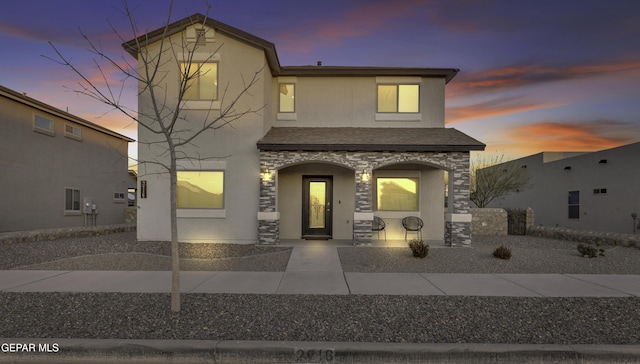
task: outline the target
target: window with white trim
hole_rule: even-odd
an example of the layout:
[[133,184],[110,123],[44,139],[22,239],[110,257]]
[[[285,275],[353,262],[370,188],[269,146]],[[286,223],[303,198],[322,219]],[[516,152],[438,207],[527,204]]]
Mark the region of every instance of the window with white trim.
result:
[[80,194],[80,190],[75,188],[65,188],[65,212],[80,213],[81,209]]
[[81,130],[80,128],[70,124],[65,124],[65,137],[68,137],[76,140],[80,140],[82,139],[82,135]]
[[420,86],[417,84],[377,84],[377,113],[419,113]]
[[126,198],[126,194],[122,192],[114,192],[113,201],[116,203],[124,203]]
[[187,78],[187,87],[183,96],[184,100],[218,100],[218,62],[204,62],[200,63],[194,62],[184,62],[180,64],[181,78],[182,82],[186,76]]
[[49,135],[55,135],[54,126],[54,121],[51,119],[38,114],[34,114],[33,126],[33,130],[42,133]]
[[224,171],[177,171],[177,186],[176,190],[177,208],[182,209],[224,209]]
[[404,177],[376,177],[377,210],[384,211],[418,211],[418,203],[419,199],[418,192],[418,178]]
[[295,83],[279,83],[279,113],[291,113],[295,112]]

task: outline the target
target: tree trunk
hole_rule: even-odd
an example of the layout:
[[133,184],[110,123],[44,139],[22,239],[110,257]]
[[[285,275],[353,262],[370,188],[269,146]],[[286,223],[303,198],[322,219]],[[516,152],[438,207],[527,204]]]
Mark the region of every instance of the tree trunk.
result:
[[171,159],[170,170],[170,187],[171,233],[171,261],[172,275],[171,298],[171,312],[180,312],[180,260],[178,239],[177,218],[176,209],[177,211],[176,191],[177,185],[177,166],[175,152],[174,148],[170,148]]

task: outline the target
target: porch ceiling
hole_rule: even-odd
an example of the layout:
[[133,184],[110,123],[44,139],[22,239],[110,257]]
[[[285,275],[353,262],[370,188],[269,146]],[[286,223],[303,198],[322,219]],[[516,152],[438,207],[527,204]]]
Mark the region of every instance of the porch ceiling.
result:
[[273,127],[257,143],[258,149],[268,151],[295,151],[299,150],[312,151],[386,151],[409,152],[453,152],[477,150],[484,150],[485,144],[453,128],[367,128],[345,127]]

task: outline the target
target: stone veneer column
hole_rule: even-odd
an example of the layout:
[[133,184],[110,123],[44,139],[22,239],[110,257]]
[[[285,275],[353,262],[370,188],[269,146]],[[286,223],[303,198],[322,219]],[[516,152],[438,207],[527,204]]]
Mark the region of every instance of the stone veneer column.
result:
[[448,201],[452,202],[449,212],[445,216],[445,244],[452,246],[470,246],[471,242],[471,230],[472,216],[470,213],[470,190],[469,153],[460,153],[454,161],[454,170],[450,172],[449,192],[453,198]]
[[[353,236],[354,242],[366,243],[372,241],[372,224],[373,220],[372,201],[372,171],[367,164],[363,163],[363,167],[355,171],[355,209],[353,221]],[[362,178],[365,170],[369,177],[366,181]]]
[[261,164],[260,179],[260,190],[259,211],[257,215],[258,221],[258,244],[278,244],[280,239],[279,236],[279,212],[276,211],[276,182],[275,177],[276,171],[274,167],[274,160],[275,156],[271,153],[261,152],[260,155]]

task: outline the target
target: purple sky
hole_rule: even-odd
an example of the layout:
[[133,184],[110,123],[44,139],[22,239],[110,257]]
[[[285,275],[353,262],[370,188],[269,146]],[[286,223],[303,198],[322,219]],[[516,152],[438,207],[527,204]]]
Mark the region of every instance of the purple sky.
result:
[[[593,151],[640,141],[640,0],[538,0],[524,1],[502,0],[421,0],[379,1],[209,0],[211,8],[208,16],[275,43],[281,65],[311,65],[320,60],[326,65],[460,68],[461,72],[447,86],[447,126],[456,128],[486,143],[488,152],[514,158],[548,150]],[[136,125],[88,98],[71,92],[79,80],[70,71],[43,56],[56,57],[48,41],[91,73],[91,59],[79,30],[98,42],[110,54],[134,60],[120,48],[121,41],[111,31],[110,22],[128,41],[132,35],[120,0],[23,0],[3,3],[0,13],[0,41],[3,51],[0,60],[0,84],[132,137],[136,138]],[[144,33],[162,26],[167,16],[168,0],[129,0],[138,28]],[[206,0],[178,0],[174,6],[172,22],[197,12],[207,13]],[[129,83],[125,98],[135,108],[135,84]]]

